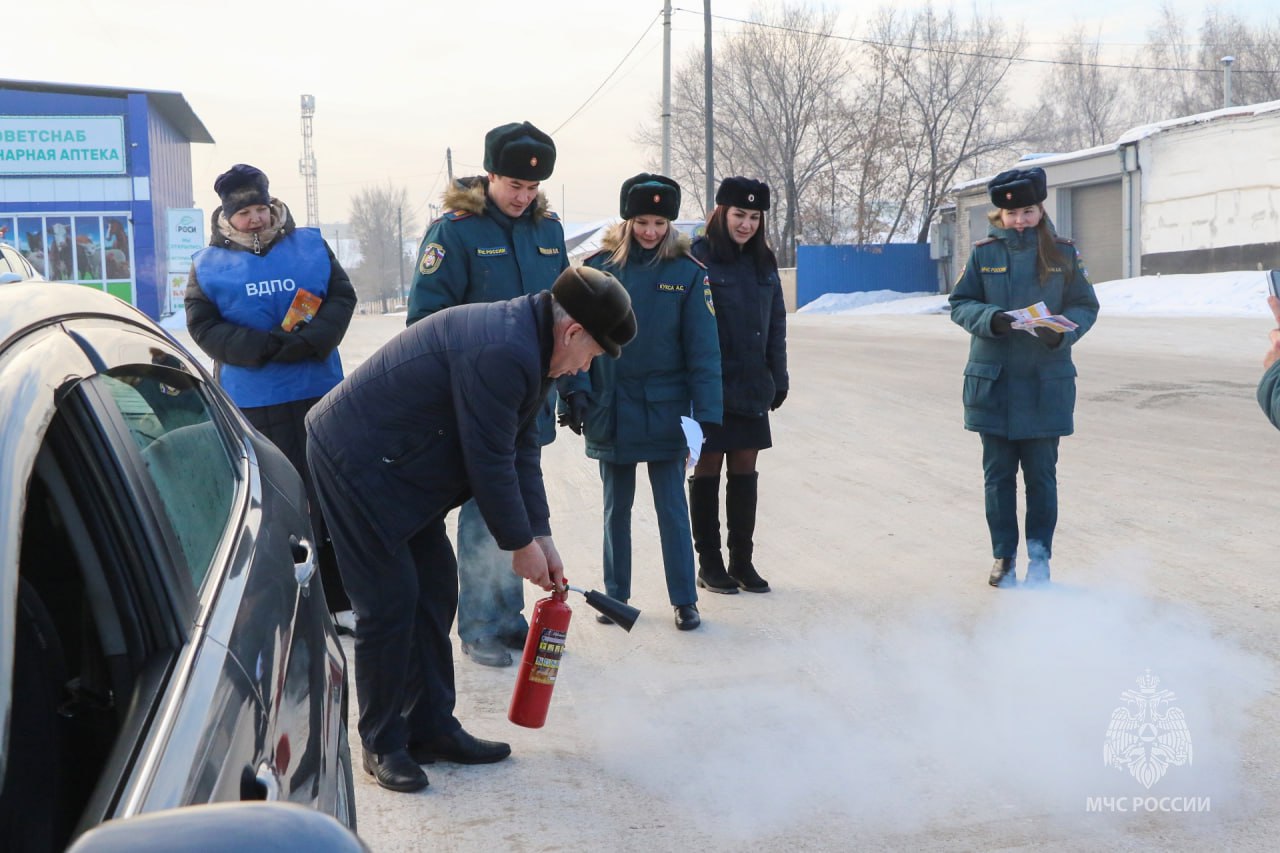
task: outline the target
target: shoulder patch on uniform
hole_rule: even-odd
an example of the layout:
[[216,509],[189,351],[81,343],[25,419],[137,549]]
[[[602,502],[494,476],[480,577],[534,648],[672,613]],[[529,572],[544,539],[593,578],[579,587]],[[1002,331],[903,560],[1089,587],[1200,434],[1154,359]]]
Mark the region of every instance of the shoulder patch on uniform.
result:
[[711,315],[715,317],[715,311],[710,280],[708,276],[704,276],[703,286],[704,297],[704,301]]
[[685,257],[691,260],[701,268],[705,270],[707,268],[705,264],[698,259],[690,252],[685,252]]
[[547,210],[542,213],[543,218],[553,221],[559,221],[560,219],[559,215],[555,211]]
[[996,242],[997,238],[990,236],[975,242],[973,245],[976,246],[981,246]]
[[455,221],[471,217],[475,214],[468,211],[462,210],[451,210],[444,213],[441,218],[443,218]]
[[446,253],[444,247],[438,243],[429,243],[424,248],[422,252],[419,264],[419,272],[423,275],[430,275],[437,271],[442,263]]

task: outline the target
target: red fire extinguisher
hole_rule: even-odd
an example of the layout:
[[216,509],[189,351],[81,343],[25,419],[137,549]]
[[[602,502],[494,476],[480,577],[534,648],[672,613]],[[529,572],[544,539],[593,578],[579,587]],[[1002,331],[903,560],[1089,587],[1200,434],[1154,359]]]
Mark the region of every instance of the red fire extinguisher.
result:
[[556,678],[558,674],[572,612],[567,602],[568,586],[553,591],[549,597],[539,600],[535,605],[507,717],[512,723],[529,728],[541,728],[545,722]]

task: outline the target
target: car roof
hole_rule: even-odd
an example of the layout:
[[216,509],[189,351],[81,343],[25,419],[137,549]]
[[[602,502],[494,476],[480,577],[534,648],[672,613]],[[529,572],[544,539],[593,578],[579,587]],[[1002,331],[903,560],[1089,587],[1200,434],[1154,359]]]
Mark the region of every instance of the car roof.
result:
[[158,329],[155,323],[140,310],[107,293],[85,285],[57,282],[17,282],[0,285],[0,352],[11,342],[31,328],[68,318],[88,316],[105,316]]

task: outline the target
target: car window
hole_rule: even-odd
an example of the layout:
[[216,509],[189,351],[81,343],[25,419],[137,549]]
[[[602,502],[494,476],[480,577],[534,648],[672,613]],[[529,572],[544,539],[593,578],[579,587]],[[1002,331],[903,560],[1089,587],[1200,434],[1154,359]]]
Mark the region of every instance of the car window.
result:
[[184,374],[148,366],[118,367],[101,377],[142,456],[168,518],[177,535],[190,568],[193,586],[198,588],[204,580],[231,513],[237,486],[235,467],[205,401],[193,380]]

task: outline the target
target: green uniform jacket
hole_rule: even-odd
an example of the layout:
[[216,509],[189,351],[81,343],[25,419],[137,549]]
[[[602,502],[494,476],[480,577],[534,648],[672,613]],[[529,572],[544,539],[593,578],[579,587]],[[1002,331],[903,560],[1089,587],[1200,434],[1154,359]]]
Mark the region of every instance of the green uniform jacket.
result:
[[[1043,285],[1038,280],[1036,230],[1018,231],[992,226],[987,239],[977,242],[950,297],[951,319],[972,334],[969,357],[964,373],[964,428],[1015,440],[1060,436],[1072,434],[1077,372],[1071,357],[1072,346],[1093,326],[1100,306],[1075,246],[1064,238],[1055,238],[1066,263],[1051,273]],[[991,320],[997,312],[1030,306],[1043,301],[1052,313],[1063,314],[1079,326],[1065,334],[1055,348],[1026,331],[1016,330],[997,336],[991,331]]]
[[644,250],[633,242],[626,266],[617,268],[607,262],[618,236],[610,235],[603,241],[606,248],[585,260],[585,265],[610,272],[620,280],[630,294],[638,333],[618,359],[596,358],[590,370],[589,407],[584,424],[587,457],[620,464],[683,458],[688,446],[679,420],[683,415],[704,423],[722,422],[722,381],[717,327],[704,267],[687,255],[688,239],[681,237],[672,255],[652,263],[656,250]]
[[1257,389],[1257,399],[1264,412],[1275,426],[1280,430],[1280,361],[1276,361],[1264,374]]
[[[520,218],[511,219],[499,211],[487,198],[488,180],[483,177],[460,179],[443,197],[446,212],[430,224],[419,249],[417,265],[408,301],[407,326],[440,310],[458,305],[506,300],[550,289],[559,273],[569,266],[562,227],[557,215],[548,209],[546,197],[541,193]],[[555,439],[554,398],[539,416],[540,439],[544,445]]]

